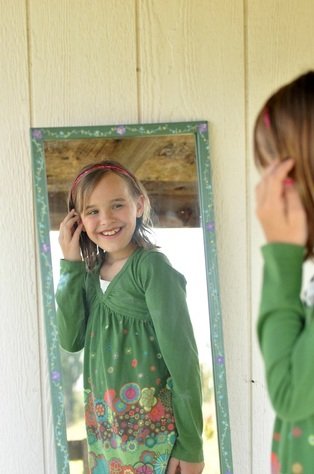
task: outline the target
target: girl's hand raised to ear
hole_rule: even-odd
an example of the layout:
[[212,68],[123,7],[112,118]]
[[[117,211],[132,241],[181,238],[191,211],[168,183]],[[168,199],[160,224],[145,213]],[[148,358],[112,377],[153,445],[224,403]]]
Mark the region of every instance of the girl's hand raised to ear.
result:
[[59,238],[59,242],[65,259],[71,261],[81,261],[81,256],[79,243],[79,239],[83,226],[80,220],[80,217],[73,208],[66,216],[60,225]]
[[276,242],[296,244],[302,246],[306,244],[308,233],[307,221],[306,214],[294,182],[291,178],[288,178],[288,174],[295,164],[291,158],[281,162],[276,161],[267,168],[260,182],[256,188],[256,214],[261,224],[268,242]]
[[199,463],[191,463],[189,462],[181,461],[173,457],[171,457],[169,462],[167,470],[167,474],[200,474],[202,473],[204,468],[204,464],[203,462]]

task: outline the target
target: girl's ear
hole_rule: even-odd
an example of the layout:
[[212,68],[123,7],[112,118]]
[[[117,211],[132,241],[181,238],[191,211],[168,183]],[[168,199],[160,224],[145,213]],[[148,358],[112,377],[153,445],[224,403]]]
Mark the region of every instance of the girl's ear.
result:
[[137,210],[136,217],[142,217],[144,212],[144,197],[142,194],[137,200]]

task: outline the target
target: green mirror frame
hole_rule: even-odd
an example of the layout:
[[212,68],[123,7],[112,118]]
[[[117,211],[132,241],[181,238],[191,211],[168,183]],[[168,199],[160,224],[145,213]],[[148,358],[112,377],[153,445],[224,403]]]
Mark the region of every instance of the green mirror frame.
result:
[[56,316],[49,233],[50,224],[45,162],[44,144],[46,140],[65,140],[69,139],[108,138],[115,139],[120,138],[193,134],[195,138],[199,198],[203,233],[206,272],[213,373],[221,474],[233,474],[230,428],[226,376],[221,309],[218,272],[212,181],[208,132],[208,123],[204,121],[192,122],[144,124],[135,124],[100,126],[57,127],[49,128],[34,128],[30,129],[37,228],[37,233],[46,339],[52,406],[52,412],[54,427],[57,469],[59,474],[69,474],[67,444],[60,357]]

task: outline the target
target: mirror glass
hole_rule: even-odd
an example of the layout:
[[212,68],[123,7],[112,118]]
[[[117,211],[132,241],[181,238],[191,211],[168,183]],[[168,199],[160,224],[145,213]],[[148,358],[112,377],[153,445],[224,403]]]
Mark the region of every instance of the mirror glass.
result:
[[87,473],[87,450],[84,420],[82,370],[83,352],[71,354],[59,349],[54,296],[59,276],[59,263],[62,256],[57,240],[59,226],[67,211],[66,201],[70,185],[80,169],[88,164],[106,159],[118,161],[129,169],[144,185],[149,195],[153,211],[153,240],[167,256],[174,267],[184,275],[187,281],[187,300],[198,348],[202,376],[203,400],[205,472],[209,474],[232,473],[232,462],[221,314],[219,292],[211,173],[208,134],[208,124],[204,122],[185,122],[181,123],[82,127],[42,128],[31,129],[34,185],[36,202],[39,251],[49,370],[50,377],[58,472]]

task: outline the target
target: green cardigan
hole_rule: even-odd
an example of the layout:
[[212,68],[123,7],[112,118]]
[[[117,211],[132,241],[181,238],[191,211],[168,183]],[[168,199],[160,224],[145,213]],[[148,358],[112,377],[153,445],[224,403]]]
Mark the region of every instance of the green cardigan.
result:
[[276,414],[272,447],[272,464],[273,474],[312,474],[314,470],[314,318],[313,305],[309,306],[302,302],[301,298],[302,276],[302,268],[304,253],[304,247],[290,244],[275,243],[265,245],[262,250],[264,261],[264,270],[260,312],[258,324],[258,337],[265,364],[267,385],[270,398]]
[[111,463],[118,459],[122,466],[132,466],[135,473],[139,462],[146,462],[158,472],[163,472],[158,464],[167,461],[170,455],[189,462],[202,462],[202,425],[200,372],[196,345],[186,303],[185,278],[172,267],[166,257],[158,251],[138,249],[130,257],[122,269],[110,283],[105,293],[100,289],[99,268],[92,272],[86,272],[84,262],[61,261],[61,275],[56,296],[58,306],[57,317],[61,346],[68,351],[78,351],[84,348],[84,379],[86,424],[89,448],[94,466],[106,473]]

